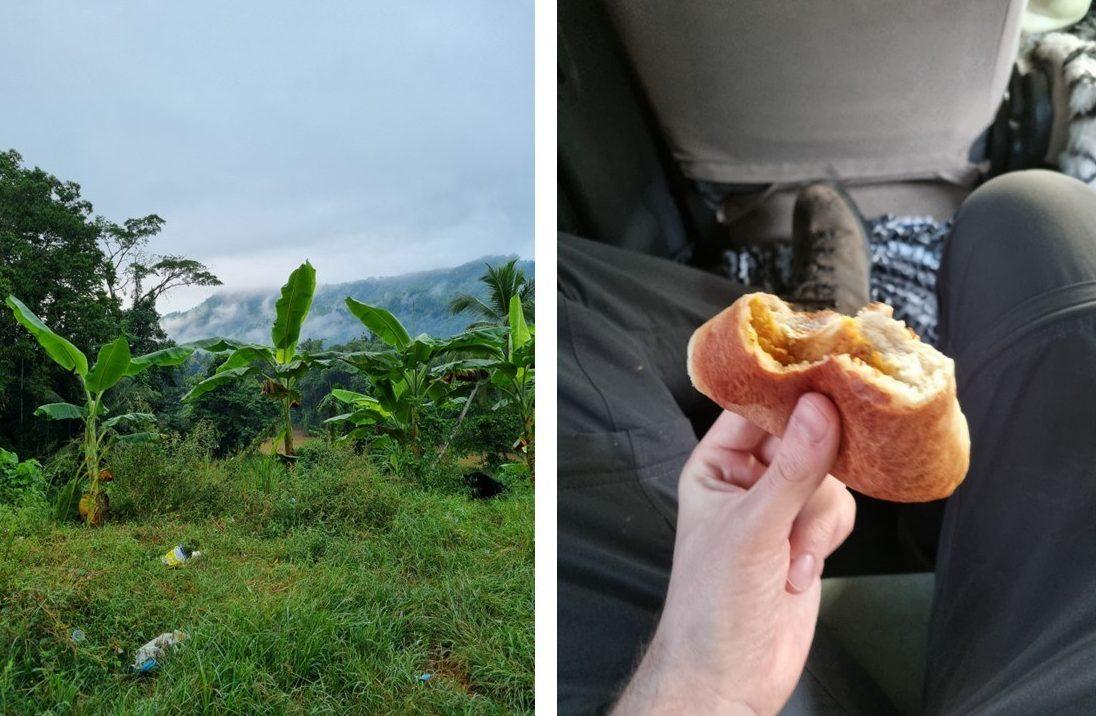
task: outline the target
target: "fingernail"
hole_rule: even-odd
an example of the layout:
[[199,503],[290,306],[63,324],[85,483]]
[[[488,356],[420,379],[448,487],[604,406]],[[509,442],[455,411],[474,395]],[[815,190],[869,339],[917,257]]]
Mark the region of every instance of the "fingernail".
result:
[[812,444],[820,441],[826,436],[828,429],[828,422],[826,416],[808,399],[800,399],[793,413],[791,422],[792,429],[800,432],[807,437]]
[[787,580],[795,592],[802,592],[809,588],[816,575],[816,558],[811,554],[807,553],[798,556],[793,559],[790,565]]

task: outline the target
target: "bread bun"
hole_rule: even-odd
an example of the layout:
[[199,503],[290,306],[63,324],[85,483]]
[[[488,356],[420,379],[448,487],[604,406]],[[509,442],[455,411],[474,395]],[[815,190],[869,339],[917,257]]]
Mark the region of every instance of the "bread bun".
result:
[[739,414],[772,434],[781,435],[801,394],[818,392],[831,398],[841,416],[842,435],[833,475],[852,488],[872,497],[899,502],[921,502],[948,497],[965,477],[969,463],[969,428],[957,402],[953,361],[921,341],[904,323],[893,319],[891,307],[873,302],[853,318],[830,311],[796,312],[781,299],[763,292],[744,295],[695,331],[688,346],[688,370],[694,386],[725,409]]

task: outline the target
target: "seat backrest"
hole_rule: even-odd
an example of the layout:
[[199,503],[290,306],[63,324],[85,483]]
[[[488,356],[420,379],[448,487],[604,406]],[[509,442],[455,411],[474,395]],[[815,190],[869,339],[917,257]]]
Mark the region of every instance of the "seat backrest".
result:
[[693,179],[732,184],[803,181],[826,178],[861,180],[932,178],[964,183],[972,177],[971,147],[991,122],[999,106],[1017,50],[1023,0],[693,0],[604,0],[683,173]]

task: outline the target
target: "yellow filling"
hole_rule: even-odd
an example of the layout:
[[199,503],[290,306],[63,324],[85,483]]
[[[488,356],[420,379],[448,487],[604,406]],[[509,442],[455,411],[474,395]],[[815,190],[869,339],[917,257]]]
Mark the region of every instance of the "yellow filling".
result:
[[[845,354],[856,360],[868,365],[886,375],[895,376],[895,368],[882,356],[869,339],[863,335],[856,320],[846,316],[835,317],[827,324],[825,335],[809,334],[799,336],[789,335],[777,321],[772,312],[761,298],[754,298],[750,303],[751,323],[758,346],[783,366],[817,362],[829,355]],[[835,330],[832,322],[839,322]]]

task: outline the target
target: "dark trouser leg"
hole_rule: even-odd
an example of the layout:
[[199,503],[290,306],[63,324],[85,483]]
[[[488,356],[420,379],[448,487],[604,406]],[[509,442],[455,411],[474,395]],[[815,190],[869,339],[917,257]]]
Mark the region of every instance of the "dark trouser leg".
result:
[[941,267],[941,334],[946,353],[956,358],[960,401],[972,431],[972,463],[967,479],[948,502],[941,536],[925,695],[927,713],[1096,713],[1096,193],[1077,181],[1046,172],[1025,172],[999,177],[974,193],[960,210]]
[[[718,412],[712,404],[692,389],[685,368],[687,340],[695,328],[746,291],[743,287],[721,278],[666,261],[569,237],[559,241],[558,332],[558,641],[559,713],[592,713],[609,706],[631,672],[661,609],[669,576],[676,523],[677,477],[697,438]],[[877,697],[853,665],[819,632],[806,671],[789,705],[788,713],[880,713]],[[866,707],[864,692],[873,694]]]
[[652,629],[665,595],[674,539],[677,476],[697,440],[685,408],[699,414],[705,404],[690,386],[685,369],[685,347],[692,330],[742,292],[734,284],[676,264],[562,235],[558,246],[558,590],[559,710],[561,714],[591,713],[610,704]]

